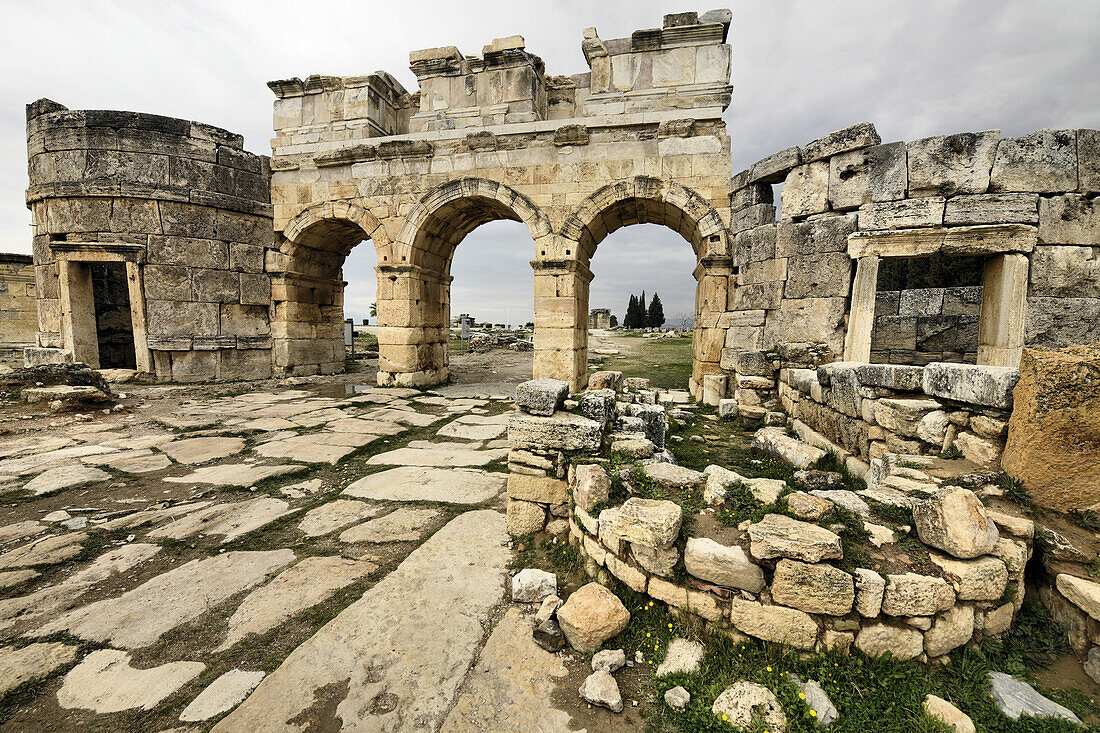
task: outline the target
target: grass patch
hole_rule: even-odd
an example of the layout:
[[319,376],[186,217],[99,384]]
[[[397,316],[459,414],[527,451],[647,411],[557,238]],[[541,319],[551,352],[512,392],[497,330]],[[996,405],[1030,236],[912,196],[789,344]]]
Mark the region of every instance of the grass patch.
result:
[[640,334],[630,334],[626,332],[617,332],[616,337],[637,337],[640,342],[632,347],[632,353],[609,356],[604,356],[602,364],[597,365],[597,369],[622,371],[625,377],[639,377],[649,379],[651,388],[674,389],[686,389],[692,374],[692,337],[642,339]]

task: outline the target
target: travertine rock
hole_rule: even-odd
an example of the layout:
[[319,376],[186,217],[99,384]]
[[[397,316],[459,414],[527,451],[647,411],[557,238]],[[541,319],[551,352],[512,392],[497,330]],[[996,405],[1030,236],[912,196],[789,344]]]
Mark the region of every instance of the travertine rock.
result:
[[822,563],[810,564],[784,558],[777,563],[771,586],[772,598],[776,603],[812,613],[840,616],[848,614],[852,609],[855,597],[855,588],[852,576],[844,571]]
[[576,503],[587,512],[593,512],[597,503],[607,502],[611,486],[611,481],[603,467],[597,464],[583,464],[575,467],[575,483],[573,494]]
[[551,449],[594,452],[599,450],[602,433],[602,426],[599,422],[565,412],[558,412],[548,417],[531,415],[517,412],[510,416],[508,424],[508,439],[513,449],[523,449],[546,450]]
[[816,525],[798,521],[782,515],[768,514],[763,520],[749,526],[747,530],[751,542],[750,549],[753,556],[758,559],[768,559],[785,557],[813,563],[826,559],[837,559],[843,556],[840,537],[834,533]]
[[959,560],[930,552],[930,559],[943,570],[944,574],[953,585],[960,601],[970,600],[991,601],[1001,598],[1009,581],[1009,572],[1004,561],[996,557],[982,557],[971,560]]
[[923,638],[921,632],[911,628],[880,623],[874,623],[863,626],[857,635],[855,641],[856,648],[868,655],[874,657],[890,653],[895,659],[906,660],[915,658],[923,652]]
[[974,633],[974,606],[960,604],[953,607],[935,618],[931,629],[927,630],[924,635],[924,648],[929,657],[936,657],[941,656],[969,641]]
[[968,559],[992,552],[999,538],[999,533],[995,524],[986,514],[984,506],[974,493],[961,487],[950,487],[939,490],[930,498],[917,502],[913,508],[914,518],[918,534],[922,542],[959,558]]
[[1063,573],[1056,577],[1056,586],[1059,592],[1075,605],[1080,608],[1094,619],[1100,621],[1100,584]]
[[1076,135],[1074,130],[1054,130],[1044,129],[1019,138],[1005,138],[1000,141],[991,174],[990,191],[1022,191],[1044,193],[1074,191],[1077,187],[1076,173],[1077,163]]
[[705,647],[699,642],[681,638],[675,638],[668,645],[665,658],[657,668],[655,675],[659,677],[664,675],[678,673],[694,674],[698,671],[705,655]]
[[766,585],[762,569],[753,563],[739,546],[726,546],[708,538],[691,537],[687,541],[684,553],[684,562],[687,572],[695,577],[718,585],[746,590],[752,593],[757,593]]
[[780,606],[764,605],[756,602],[733,598],[731,602],[730,620],[738,631],[757,638],[803,649],[812,649],[817,639],[819,629],[812,617],[800,610]]
[[997,150],[1000,130],[990,130],[978,133],[964,133],[920,139],[908,143],[908,158],[909,196],[952,196],[960,194],[984,194],[989,187],[990,175]]
[[630,614],[619,599],[605,587],[597,583],[590,583],[573,592],[557,612],[557,620],[570,645],[579,652],[588,653],[597,651],[603,643],[625,629],[630,619]]
[[976,733],[976,728],[971,719],[960,710],[949,702],[935,695],[927,694],[922,705],[925,712],[932,717],[942,722],[954,730],[954,733]]
[[861,616],[869,618],[877,617],[881,612],[886,582],[885,578],[873,570],[862,568],[855,568],[855,608]]
[[597,670],[587,677],[579,689],[579,693],[582,699],[592,704],[608,708],[613,712],[620,713],[623,709],[623,700],[617,683],[610,673],[604,670]]
[[528,568],[521,571],[512,577],[512,601],[522,603],[541,603],[544,599],[557,594],[557,580],[555,574],[533,568]]
[[892,616],[908,617],[915,616],[929,616],[951,608],[955,602],[955,593],[945,579],[911,573],[886,575],[886,584],[882,604],[882,613]]
[[569,392],[569,383],[561,380],[545,378],[540,378],[526,381],[517,386],[515,394],[516,405],[526,412],[535,415],[550,416],[562,405]]
[[146,669],[136,669],[130,665],[130,654],[112,649],[102,649],[91,653],[66,675],[57,695],[57,702],[63,708],[72,709],[76,708],[89,709],[99,714],[113,713],[136,708],[151,710],[163,700],[200,674],[206,666],[198,662],[173,662]]
[[615,519],[615,531],[624,539],[632,543],[636,542],[654,548],[662,549],[670,547],[677,539],[682,520],[682,508],[672,501],[644,499],[632,497],[619,507]]

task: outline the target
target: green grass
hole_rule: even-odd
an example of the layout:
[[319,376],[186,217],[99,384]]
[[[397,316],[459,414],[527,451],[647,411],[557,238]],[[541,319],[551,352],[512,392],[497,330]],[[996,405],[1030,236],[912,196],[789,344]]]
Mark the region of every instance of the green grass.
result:
[[[638,377],[650,379],[650,387],[666,389],[686,389],[691,378],[692,366],[692,339],[688,337],[651,339],[642,339],[638,333],[638,343],[631,346],[633,353],[614,356],[604,356],[602,364],[592,367],[597,370],[609,370],[622,371],[625,377]],[[620,332],[616,337],[628,335]]]

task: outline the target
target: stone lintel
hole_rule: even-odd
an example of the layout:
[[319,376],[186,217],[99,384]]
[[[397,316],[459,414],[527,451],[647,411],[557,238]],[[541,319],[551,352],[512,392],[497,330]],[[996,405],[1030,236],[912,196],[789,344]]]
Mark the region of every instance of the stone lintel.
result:
[[1014,252],[1025,253],[1033,251],[1037,240],[1037,227],[1017,224],[1002,225],[981,225],[962,227],[910,229],[858,232],[848,236],[848,253],[851,258],[857,259],[873,255],[885,257],[911,257],[938,253],[961,255],[993,254]]

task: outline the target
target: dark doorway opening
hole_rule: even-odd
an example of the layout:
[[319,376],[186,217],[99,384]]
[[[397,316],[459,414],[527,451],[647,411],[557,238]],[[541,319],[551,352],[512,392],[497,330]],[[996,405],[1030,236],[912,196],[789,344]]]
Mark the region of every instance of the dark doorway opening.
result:
[[136,355],[126,265],[120,262],[90,264],[100,368],[136,369]]

